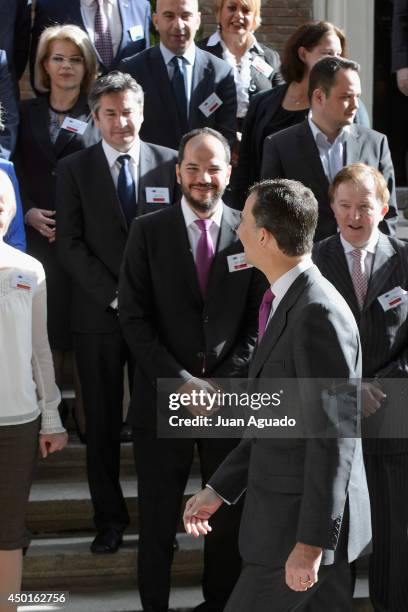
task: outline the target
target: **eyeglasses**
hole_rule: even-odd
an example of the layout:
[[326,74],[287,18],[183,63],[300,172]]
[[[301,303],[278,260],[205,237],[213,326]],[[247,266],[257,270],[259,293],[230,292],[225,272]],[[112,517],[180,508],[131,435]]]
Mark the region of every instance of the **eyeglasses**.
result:
[[60,55],[51,55],[49,59],[50,59],[50,61],[57,65],[63,65],[66,61],[71,67],[75,66],[79,66],[83,64],[85,59],[81,56],[73,56],[67,57]]

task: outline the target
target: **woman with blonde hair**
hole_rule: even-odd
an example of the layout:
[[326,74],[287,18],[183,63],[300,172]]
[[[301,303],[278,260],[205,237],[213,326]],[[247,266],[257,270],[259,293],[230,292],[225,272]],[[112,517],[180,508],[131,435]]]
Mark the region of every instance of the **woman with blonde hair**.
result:
[[22,564],[22,549],[28,546],[30,538],[25,526],[25,514],[33,472],[39,447],[43,457],[64,447],[67,442],[67,434],[61,424],[58,409],[60,394],[55,382],[46,326],[46,300],[45,277],[42,265],[33,258],[6,244],[3,239],[16,208],[13,185],[6,173],[0,169],[0,401],[0,592],[2,596],[0,603],[0,612],[17,610],[16,606],[3,600],[7,594],[19,592],[21,588]]
[[42,94],[37,98],[23,101],[20,105],[20,120],[15,159],[17,174],[19,178],[27,231],[27,252],[40,260],[45,269],[48,286],[48,333],[53,354],[57,383],[61,386],[64,361],[67,354],[72,348],[69,326],[71,289],[69,279],[58,262],[54,243],[56,230],[55,223],[57,162],[64,157],[100,141],[99,131],[94,127],[87,101],[87,94],[96,76],[97,58],[87,34],[75,25],[57,25],[44,30],[40,38],[35,65],[35,88]]

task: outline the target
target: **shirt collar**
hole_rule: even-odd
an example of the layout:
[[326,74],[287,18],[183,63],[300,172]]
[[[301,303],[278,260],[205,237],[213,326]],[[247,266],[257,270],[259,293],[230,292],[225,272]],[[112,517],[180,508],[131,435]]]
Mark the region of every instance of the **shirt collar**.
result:
[[[194,222],[200,218],[192,209],[187,202],[185,197],[183,196],[181,200],[181,207],[185,222],[186,227],[195,226]],[[211,217],[214,223],[219,227],[221,226],[221,223],[223,211],[223,203],[221,199],[220,199],[217,204]]]
[[271,290],[275,297],[273,304],[273,310],[275,311],[278,304],[283,298],[296,279],[301,273],[314,266],[310,255],[308,255],[300,262],[276,280],[271,286]]
[[[110,168],[112,168],[116,162],[117,158],[121,155],[124,155],[125,153],[118,151],[111,146],[104,140],[102,140],[102,147],[107,159]],[[139,163],[140,149],[140,140],[138,136],[134,142],[130,150],[126,154],[130,156],[133,160],[137,167]]]
[[[216,46],[218,43],[225,44],[222,39],[219,30],[216,30],[208,39],[206,47]],[[255,36],[252,32],[252,36],[253,42],[249,50],[253,50],[254,49],[260,54],[264,55],[264,52],[262,48],[259,44],[255,37]]]
[[[195,58],[196,52],[196,47],[193,42],[186,50],[182,55],[185,59],[190,65],[194,65]],[[165,63],[167,66],[174,56],[176,55],[168,49],[161,41],[159,44],[159,46]]]
[[[376,229],[368,242],[364,247],[360,247],[362,251],[369,252],[367,253],[375,254],[379,238],[379,231],[380,230]],[[343,237],[340,233],[340,239],[344,250],[347,255],[356,248],[343,238]]]
[[313,135],[314,140],[317,141],[318,138],[323,138],[326,145],[332,146],[336,141],[340,140],[344,141],[350,129],[350,125],[343,126],[338,135],[333,143],[330,143],[327,138],[326,134],[314,123],[312,115],[312,111],[309,111],[308,118],[308,123]]
[[[92,7],[96,4],[95,0],[80,0],[81,5],[85,6]],[[104,0],[104,3],[109,3],[113,5],[115,5],[116,4],[116,0]]]

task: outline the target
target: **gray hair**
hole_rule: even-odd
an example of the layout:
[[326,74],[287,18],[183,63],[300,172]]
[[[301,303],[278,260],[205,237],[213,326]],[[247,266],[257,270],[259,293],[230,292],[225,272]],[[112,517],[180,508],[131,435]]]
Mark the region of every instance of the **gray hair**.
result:
[[91,111],[96,115],[99,109],[101,97],[106,94],[113,93],[118,93],[128,91],[132,91],[135,95],[135,102],[143,108],[144,98],[143,88],[132,78],[130,74],[115,70],[97,79],[93,84],[88,97],[88,103]]

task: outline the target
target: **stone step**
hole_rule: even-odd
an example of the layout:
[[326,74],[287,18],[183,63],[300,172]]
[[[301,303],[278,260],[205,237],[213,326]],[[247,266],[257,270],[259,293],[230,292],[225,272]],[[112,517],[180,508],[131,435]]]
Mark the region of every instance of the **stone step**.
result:
[[[52,539],[34,539],[24,559],[23,590],[59,589],[65,591],[73,591],[82,587],[96,587],[100,585],[107,587],[127,586],[135,588],[137,584],[136,576],[137,558],[137,535],[125,535],[123,545],[116,554],[94,555],[88,550],[93,538],[89,536]],[[189,537],[184,533],[177,536],[178,548],[175,552],[172,573],[174,585],[185,586],[199,583],[202,567],[202,554],[203,540]]]
[[[49,479],[35,482],[31,489],[27,515],[27,526],[33,534],[57,534],[84,531],[94,532],[92,519],[93,513],[88,485],[85,479],[66,481]],[[121,480],[122,487],[131,520],[129,531],[136,533],[138,529],[137,498],[137,480],[135,476],[123,476]],[[185,494],[185,500],[201,488],[201,480],[197,477],[192,476],[188,481]]]

